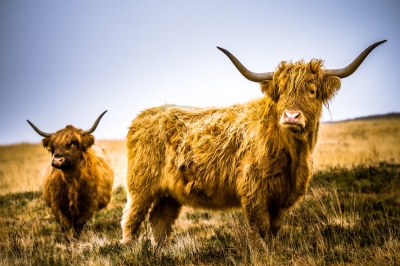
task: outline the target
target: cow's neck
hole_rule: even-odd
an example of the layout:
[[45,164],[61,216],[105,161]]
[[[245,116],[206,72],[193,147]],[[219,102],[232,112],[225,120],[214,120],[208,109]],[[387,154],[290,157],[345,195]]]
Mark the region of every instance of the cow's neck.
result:
[[[257,137],[249,141],[252,142],[257,142],[256,147],[258,147],[257,160],[265,164],[265,171],[271,171],[272,168],[279,172],[281,168],[291,169],[291,176],[297,178],[299,169],[302,169],[300,173],[309,176],[311,165],[310,166],[311,154],[314,148],[319,124],[309,125],[301,136],[282,128],[279,123],[280,117],[275,104],[269,97],[264,97],[251,103],[248,108],[249,114],[245,117],[250,117],[249,125],[251,123]],[[252,124],[256,120],[257,125]]]
[[78,207],[79,209],[78,196],[80,188],[81,172],[76,167],[70,169],[62,171],[62,177],[68,188],[68,199],[69,211],[72,216],[77,215],[79,212]]
[[277,126],[276,131],[279,141],[275,141],[273,150],[275,150],[279,153],[288,156],[286,160],[287,164],[286,166],[288,170],[286,178],[288,178],[292,186],[292,190],[287,200],[287,206],[291,206],[306,194],[309,180],[310,180],[312,171],[312,152],[314,148],[316,140],[315,135],[317,130],[312,130],[305,133],[305,135],[300,137],[290,132],[288,132],[279,127],[278,120],[277,122],[270,124]]
[[74,167],[67,170],[63,170],[62,173],[63,179],[68,185],[72,186],[76,186],[81,178],[81,172],[78,167]]

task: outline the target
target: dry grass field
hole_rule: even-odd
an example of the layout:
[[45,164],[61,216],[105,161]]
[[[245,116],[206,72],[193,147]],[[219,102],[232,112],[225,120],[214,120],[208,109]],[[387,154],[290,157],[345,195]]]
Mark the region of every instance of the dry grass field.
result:
[[[381,162],[400,163],[400,115],[393,118],[386,118],[367,120],[360,120],[332,123],[323,123],[320,128],[319,139],[313,156],[315,171],[324,170],[335,167],[343,167],[347,168],[359,165],[372,165]],[[41,182],[46,169],[49,164],[51,156],[40,144],[17,144],[19,145],[0,146],[0,194],[29,191],[36,191],[41,189]],[[105,148],[112,166],[115,172],[115,177],[114,188],[123,185],[126,173],[126,149],[124,140],[99,140],[98,143]]]
[[331,123],[325,123],[321,125],[319,137],[313,156],[316,170],[322,170],[333,167],[343,167],[347,168],[358,165],[369,165],[384,162],[400,163],[400,115],[394,116],[385,118],[369,119],[363,119],[343,122]]
[[286,217],[282,228],[274,242],[264,247],[255,246],[249,239],[247,225],[241,211],[215,212],[185,208],[176,222],[171,240],[167,247],[155,247],[150,244],[147,222],[142,226],[140,239],[133,245],[125,246],[118,243],[121,236],[120,221],[126,198],[126,192],[123,186],[126,172],[126,153],[124,141],[98,141],[106,150],[116,175],[112,200],[107,208],[96,215],[87,225],[80,240],[68,244],[59,240],[59,228],[44,202],[41,190],[42,176],[50,161],[50,154],[39,144],[20,144],[0,147],[0,240],[0,265],[400,265],[400,117],[395,117],[322,124],[318,144],[314,153],[314,175],[305,200]]

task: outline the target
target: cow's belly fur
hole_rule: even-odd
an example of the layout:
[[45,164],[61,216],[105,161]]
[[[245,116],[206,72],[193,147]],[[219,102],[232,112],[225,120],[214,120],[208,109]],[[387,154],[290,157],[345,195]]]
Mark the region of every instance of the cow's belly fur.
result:
[[221,187],[217,182],[213,183],[207,183],[200,177],[189,180],[178,173],[179,178],[172,179],[168,177],[165,177],[164,181],[166,185],[163,189],[164,192],[177,200],[180,204],[193,207],[197,207],[211,209],[227,209],[241,206],[240,199],[237,195],[235,187],[234,189],[231,184],[227,184],[225,187]]

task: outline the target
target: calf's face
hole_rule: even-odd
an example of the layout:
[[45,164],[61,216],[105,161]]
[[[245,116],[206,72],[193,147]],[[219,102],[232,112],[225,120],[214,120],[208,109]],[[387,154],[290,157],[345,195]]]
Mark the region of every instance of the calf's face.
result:
[[89,134],[82,135],[83,131],[74,127],[69,125],[65,128],[54,133],[49,137],[44,138],[42,141],[44,147],[52,153],[52,166],[58,169],[65,171],[78,167],[80,161],[86,149],[90,147],[94,144],[94,139],[93,135]]
[[79,162],[83,157],[83,153],[94,144],[94,136],[90,133],[94,132],[102,117],[107,111],[104,111],[96,120],[91,128],[84,131],[81,129],[76,128],[71,125],[67,125],[65,128],[53,133],[47,133],[42,131],[27,119],[27,121],[30,125],[40,136],[45,137],[42,141],[43,146],[52,153],[52,166],[64,171],[79,168]]

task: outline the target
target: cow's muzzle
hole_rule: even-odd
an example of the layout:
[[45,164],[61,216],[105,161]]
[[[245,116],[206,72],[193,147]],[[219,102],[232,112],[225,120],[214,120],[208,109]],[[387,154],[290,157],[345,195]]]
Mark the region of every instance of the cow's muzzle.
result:
[[304,129],[305,127],[305,121],[304,116],[302,112],[298,110],[285,110],[282,115],[280,120],[280,124],[284,127],[294,132],[298,132]]
[[64,156],[58,154],[54,154],[52,158],[52,166],[58,169],[62,169],[66,167],[66,160]]

